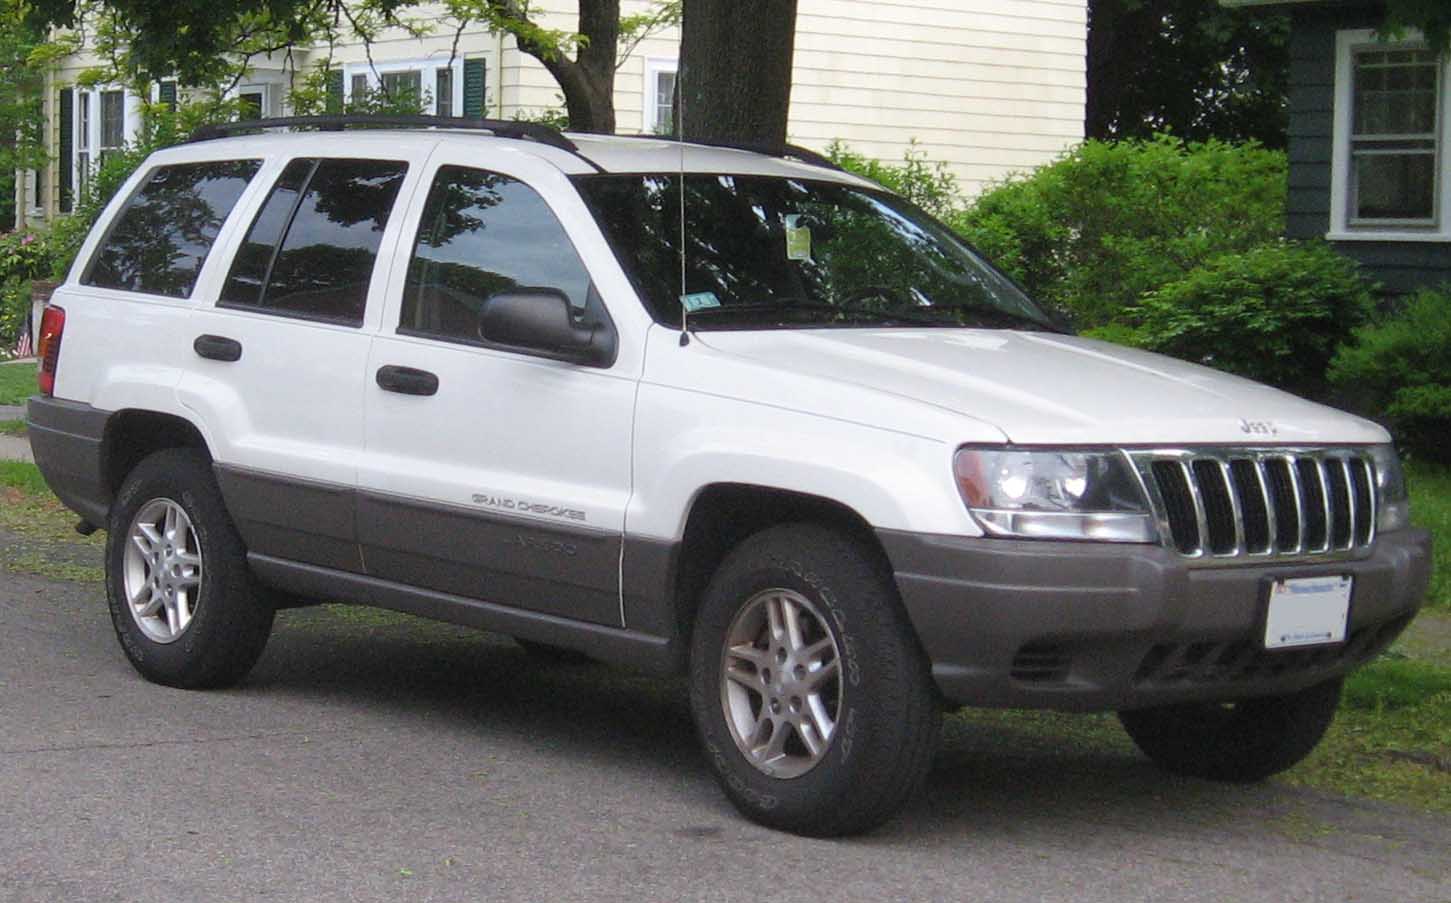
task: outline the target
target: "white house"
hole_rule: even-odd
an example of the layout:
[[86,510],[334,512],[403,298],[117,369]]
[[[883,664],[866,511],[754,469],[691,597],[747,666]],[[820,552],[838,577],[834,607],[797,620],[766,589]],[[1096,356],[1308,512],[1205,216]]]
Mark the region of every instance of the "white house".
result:
[[[899,162],[913,139],[930,160],[946,162],[970,196],[995,179],[1045,163],[1083,139],[1087,0],[799,0],[789,131],[791,141],[818,150],[839,139],[859,154]],[[291,79],[324,61],[335,72],[333,87],[345,96],[365,86],[406,84],[427,97],[431,112],[509,119],[561,106],[560,90],[542,65],[516,48],[512,38],[480,29],[463,32],[456,43],[451,30],[442,29],[421,39],[399,32],[386,33],[369,48],[360,43],[318,48],[256,63],[233,93],[262,115],[285,115]],[[115,86],[79,87],[76,78],[98,61],[81,52],[63,61],[50,79],[44,104],[52,162],[50,168],[17,181],[19,218],[34,221],[65,213],[95,160],[134,137],[140,121],[140,100]],[[668,131],[679,38],[674,28],[643,40],[621,63],[615,82],[617,125],[620,132]],[[572,0],[548,0],[538,18],[543,26],[569,31],[577,25]],[[649,10],[647,0],[623,0],[625,14]],[[175,85],[155,85],[152,100],[174,97]]]

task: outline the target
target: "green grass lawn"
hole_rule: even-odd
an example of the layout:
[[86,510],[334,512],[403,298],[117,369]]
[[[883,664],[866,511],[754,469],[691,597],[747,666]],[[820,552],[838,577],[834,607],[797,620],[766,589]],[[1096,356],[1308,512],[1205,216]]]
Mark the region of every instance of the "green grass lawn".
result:
[[0,405],[23,405],[27,399],[37,391],[37,371],[38,365],[33,363],[0,363]]
[[26,425],[24,420],[17,419],[15,420],[0,420],[0,436],[24,436],[27,432]]
[[1414,465],[1408,468],[1408,474],[1413,522],[1432,531],[1434,568],[1427,604],[1428,608],[1451,612],[1451,470],[1438,469],[1423,465]]

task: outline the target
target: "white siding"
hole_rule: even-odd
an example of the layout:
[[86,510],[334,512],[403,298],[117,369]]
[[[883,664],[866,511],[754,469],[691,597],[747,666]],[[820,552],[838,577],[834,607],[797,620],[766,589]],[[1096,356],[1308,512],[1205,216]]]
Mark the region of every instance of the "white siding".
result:
[[[1086,0],[799,0],[789,133],[791,141],[822,151],[835,139],[859,153],[888,162],[899,163],[914,139],[930,160],[948,164],[966,195],[974,195],[987,183],[1049,161],[1082,139],[1085,96]],[[455,42],[454,30],[441,21],[433,34],[417,39],[396,28],[382,34],[370,50],[375,63],[478,56],[487,60],[486,112],[504,120],[562,107],[562,92],[540,62],[516,49],[515,41],[470,25]],[[645,130],[646,64],[667,65],[678,57],[678,29],[667,29],[642,42],[618,68],[615,84],[617,130],[625,134]],[[578,26],[574,0],[544,0],[533,7],[540,26],[571,33]],[[100,62],[82,53],[66,61],[51,78],[45,104],[53,108],[54,86],[72,81],[80,69]],[[333,47],[332,65],[366,65],[370,52],[360,42]],[[299,71],[328,58],[327,47],[293,54]],[[418,21],[441,18],[441,6],[421,6],[410,17]],[[650,0],[622,0],[623,14],[650,11]],[[280,61],[259,65],[281,81]],[[53,165],[46,184],[53,203],[56,173]]]

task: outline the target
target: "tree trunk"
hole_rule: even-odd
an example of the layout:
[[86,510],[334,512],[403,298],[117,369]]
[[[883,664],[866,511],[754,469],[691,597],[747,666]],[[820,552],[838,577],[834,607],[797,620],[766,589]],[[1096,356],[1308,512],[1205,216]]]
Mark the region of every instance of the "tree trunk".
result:
[[753,144],[776,148],[785,145],[792,76],[797,0],[684,0],[676,120],[683,137],[694,140]]
[[619,41],[620,0],[580,0],[578,32],[588,40],[578,48],[576,59],[571,60],[555,49],[515,34],[519,49],[539,60],[557,81],[564,95],[570,127],[574,131],[613,134],[616,127],[613,91]]

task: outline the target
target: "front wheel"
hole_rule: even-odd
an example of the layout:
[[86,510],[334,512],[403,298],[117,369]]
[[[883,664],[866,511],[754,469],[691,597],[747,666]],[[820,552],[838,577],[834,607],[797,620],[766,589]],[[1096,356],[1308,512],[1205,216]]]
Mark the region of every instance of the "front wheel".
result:
[[926,660],[902,609],[889,574],[866,546],[840,533],[809,524],[774,527],[747,539],[725,559],[702,596],[691,645],[691,708],[710,763],[725,793],[744,815],[767,826],[813,836],[837,836],[870,830],[894,815],[924,782],[940,733],[940,712]]
[[1342,681],[1338,677],[1292,694],[1248,699],[1231,703],[1193,703],[1119,712],[1120,721],[1137,746],[1161,768],[1180,775],[1235,782],[1260,781],[1300,763],[1316,746],[1332,722],[1340,700]]
[[184,688],[220,687],[238,682],[251,668],[263,650],[273,622],[274,607],[251,575],[245,556],[245,549],[226,510],[207,459],[193,450],[175,449],[158,452],[144,459],[125,479],[110,512],[106,556],[107,591],[113,625],[129,661],[144,677],[157,683]]

